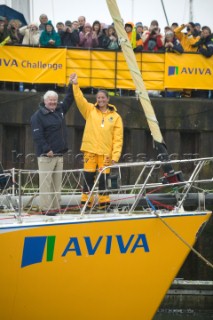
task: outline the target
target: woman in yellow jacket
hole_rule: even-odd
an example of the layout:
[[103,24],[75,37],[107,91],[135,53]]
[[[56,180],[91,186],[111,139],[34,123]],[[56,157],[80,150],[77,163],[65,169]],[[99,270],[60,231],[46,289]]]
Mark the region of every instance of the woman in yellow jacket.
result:
[[[81,150],[84,154],[84,168],[85,180],[81,199],[81,203],[84,205],[88,199],[88,195],[94,184],[95,177],[97,168],[100,169],[118,162],[121,154],[123,142],[123,125],[122,120],[115,106],[109,104],[109,97],[107,91],[100,89],[96,95],[96,104],[89,103],[84,97],[79,87],[77,74],[73,73],[71,76],[71,80],[73,84],[73,91],[77,107],[86,121],[81,148]],[[105,184],[111,170],[107,169],[101,176],[99,182],[99,208],[102,209],[107,208],[110,204],[109,194],[105,191],[106,187]],[[93,204],[93,197],[91,197],[88,206],[90,208]]]

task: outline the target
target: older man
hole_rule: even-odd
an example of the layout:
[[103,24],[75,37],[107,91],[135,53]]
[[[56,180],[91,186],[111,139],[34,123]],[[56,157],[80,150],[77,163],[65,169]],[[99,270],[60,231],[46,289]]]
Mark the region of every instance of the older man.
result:
[[63,164],[63,155],[67,152],[68,148],[66,126],[65,119],[65,115],[68,111],[74,100],[72,86],[69,85],[65,99],[60,103],[58,103],[58,94],[53,91],[47,91],[44,95],[44,103],[41,104],[39,109],[33,115],[31,119],[32,133],[36,148],[36,154],[38,158],[39,175],[40,209],[42,214],[53,215],[60,211],[61,188]]

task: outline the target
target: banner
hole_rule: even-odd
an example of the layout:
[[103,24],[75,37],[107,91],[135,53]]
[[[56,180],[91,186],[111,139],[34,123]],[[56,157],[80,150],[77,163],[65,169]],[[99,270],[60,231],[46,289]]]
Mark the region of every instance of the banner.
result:
[[[17,46],[6,46],[0,47],[0,81],[24,82],[33,83],[45,83],[68,84],[69,80],[69,75],[75,71],[78,75],[79,83],[81,87],[90,87],[112,89],[126,89],[135,90],[134,84],[131,77],[130,72],[122,52],[120,51],[91,50],[78,48],[69,49],[65,48],[49,48]],[[196,89],[213,90],[213,57],[207,58],[199,54],[184,53],[180,55],[173,53],[136,53],[136,60],[147,90],[184,89]]]
[[164,84],[165,88],[183,89],[213,89],[213,58],[207,58],[199,54],[191,54],[193,53],[183,54],[179,55],[174,53],[166,53],[165,66],[165,80]]
[[[79,83],[81,87],[99,87],[109,89],[113,89],[118,88],[135,90],[134,84],[127,64],[123,54],[123,52],[117,51],[91,50],[73,49],[67,49],[67,84],[69,80],[69,76],[71,72],[77,72]],[[159,54],[145,53],[136,53],[136,58],[138,66],[142,74],[146,88],[149,89],[164,90],[164,77],[165,57],[163,53]]]
[[22,82],[35,83],[61,83],[65,84],[66,80],[66,49],[58,49],[54,48],[52,49],[29,47],[3,46],[5,47],[1,47],[0,54],[0,79],[4,81]]

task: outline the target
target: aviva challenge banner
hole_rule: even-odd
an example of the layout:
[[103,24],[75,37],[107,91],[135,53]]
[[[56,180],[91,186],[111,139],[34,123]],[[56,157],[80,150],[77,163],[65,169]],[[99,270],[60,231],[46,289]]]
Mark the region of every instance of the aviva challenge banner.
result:
[[62,49],[55,49],[37,48],[27,47],[5,46],[0,48],[0,79],[6,81],[20,82],[39,83],[65,83],[66,75],[66,50]]
[[[100,87],[108,89],[115,89],[119,88],[126,89],[135,89],[129,70],[122,52],[98,50],[92,50],[77,48],[72,49],[60,48],[45,48],[33,47],[11,46],[0,47],[0,81],[24,82],[35,83],[48,83],[67,84],[69,80],[69,76],[73,71],[78,74],[80,86],[85,87]],[[207,58],[199,54],[184,53],[180,55],[173,53],[150,53],[144,52],[136,54],[136,60],[147,90],[184,89],[204,89],[213,90],[213,57]]]

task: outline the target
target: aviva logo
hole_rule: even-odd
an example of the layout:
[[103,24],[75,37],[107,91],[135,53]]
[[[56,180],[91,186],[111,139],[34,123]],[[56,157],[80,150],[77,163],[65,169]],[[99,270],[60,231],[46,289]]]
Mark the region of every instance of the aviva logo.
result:
[[210,68],[206,68],[192,67],[184,67],[180,69],[179,68],[178,66],[169,66],[168,69],[168,76],[177,75],[196,75],[203,76],[208,75],[212,75],[212,72]]
[[178,67],[176,66],[169,66],[168,69],[168,74],[169,76],[174,75],[178,75]]
[[55,243],[55,236],[40,236],[36,237],[26,237],[25,239],[22,257],[22,262],[21,267],[25,267],[29,265],[42,262],[45,250],[45,246],[46,248],[46,261],[51,261],[53,260],[53,256]]
[[[109,255],[113,252],[116,252],[116,254],[134,254],[137,250],[145,253],[149,253],[150,251],[147,239],[145,234],[131,234],[124,237],[120,234],[116,235],[99,235],[97,238],[86,236],[78,238],[79,237],[69,237],[66,243],[61,250],[60,256],[64,257],[68,255],[72,255],[74,257],[78,257],[83,256],[87,257],[96,255],[97,253],[101,253],[103,255]],[[55,246],[55,236],[37,236],[35,237],[26,237],[24,243],[21,267],[25,267],[37,263],[41,263],[44,259],[44,253],[46,253],[46,261],[53,261],[54,250]]]

